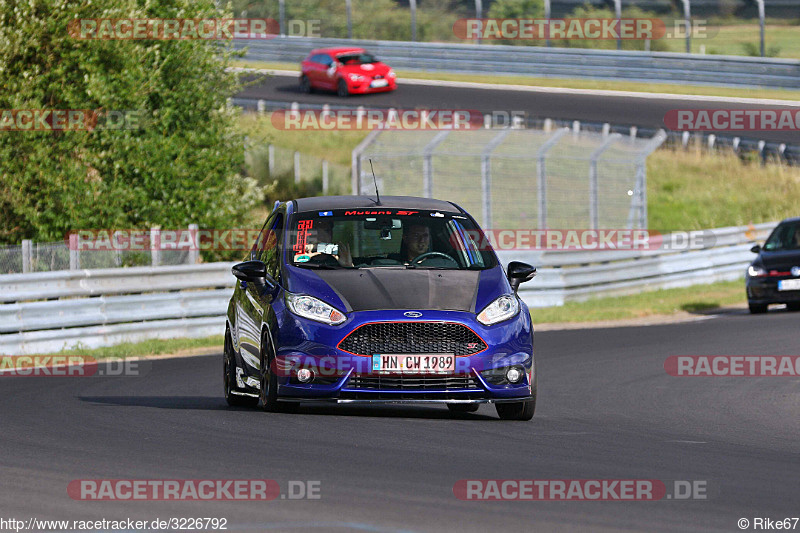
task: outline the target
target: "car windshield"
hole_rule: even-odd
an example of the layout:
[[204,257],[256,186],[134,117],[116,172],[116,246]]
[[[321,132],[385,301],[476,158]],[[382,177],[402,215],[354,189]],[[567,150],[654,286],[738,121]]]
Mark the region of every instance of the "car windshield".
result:
[[287,240],[291,244],[289,261],[295,266],[307,268],[373,268],[392,267],[444,269],[453,270],[492,268],[496,265],[495,257],[478,227],[467,217],[457,213],[445,213],[434,211],[419,211],[377,208],[373,209],[355,209],[298,213],[292,222]]
[[777,226],[765,243],[764,249],[768,251],[796,250],[800,249],[800,222],[787,223]]
[[372,54],[366,53],[355,53],[353,54],[347,54],[338,56],[337,60],[344,65],[350,65],[369,64],[379,62]]

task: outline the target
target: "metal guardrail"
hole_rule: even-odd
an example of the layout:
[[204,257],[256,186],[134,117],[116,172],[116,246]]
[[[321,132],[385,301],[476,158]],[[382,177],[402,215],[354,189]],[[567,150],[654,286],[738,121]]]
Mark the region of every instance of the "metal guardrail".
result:
[[525,46],[458,44],[316,38],[278,37],[268,41],[235,40],[236,49],[248,48],[246,59],[261,61],[278,61],[298,63],[314,48],[349,46],[364,47],[396,68],[448,72],[523,75],[671,83],[688,83],[740,87],[800,88],[800,61],[783,59],[651,52],[536,47]]
[[[222,334],[226,309],[235,280],[230,273],[231,262],[185,266],[147,267],[0,275],[0,343],[0,354],[50,353],[78,345],[89,348],[154,338],[199,337]],[[520,287],[519,295],[532,307],[542,307],[597,297],[741,278],[753,255],[749,250],[751,243],[763,240],[775,223],[701,231],[705,248],[681,252],[663,250],[678,248],[680,235],[667,236],[661,250],[633,251],[497,252],[504,264],[511,260],[524,260],[541,267],[535,281]]]

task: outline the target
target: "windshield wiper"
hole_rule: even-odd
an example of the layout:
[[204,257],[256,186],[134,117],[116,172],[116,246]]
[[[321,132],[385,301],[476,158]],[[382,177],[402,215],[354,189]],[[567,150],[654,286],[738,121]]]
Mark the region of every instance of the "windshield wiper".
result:
[[306,263],[294,264],[297,268],[317,269],[333,270],[338,269],[349,269],[354,267],[347,267],[339,265],[335,266],[326,264],[310,263],[312,264]]

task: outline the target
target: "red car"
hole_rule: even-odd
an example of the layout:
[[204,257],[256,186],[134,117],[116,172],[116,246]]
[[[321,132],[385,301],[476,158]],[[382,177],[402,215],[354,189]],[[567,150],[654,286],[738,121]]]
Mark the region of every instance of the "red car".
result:
[[391,91],[396,89],[396,75],[389,66],[381,62],[362,48],[329,48],[312,50],[309,55],[301,64],[300,86],[302,91],[308,93],[315,89],[331,90],[336,91],[339,96],[345,97],[351,94],[360,94]]

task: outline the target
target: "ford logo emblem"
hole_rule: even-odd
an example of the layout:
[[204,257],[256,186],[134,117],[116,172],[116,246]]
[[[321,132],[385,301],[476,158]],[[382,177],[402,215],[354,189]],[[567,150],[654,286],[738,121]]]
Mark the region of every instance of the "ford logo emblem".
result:
[[422,312],[413,311],[409,311],[404,313],[404,316],[410,318],[418,318],[422,316]]
[[791,274],[796,277],[800,276],[800,266],[793,266],[791,269]]

